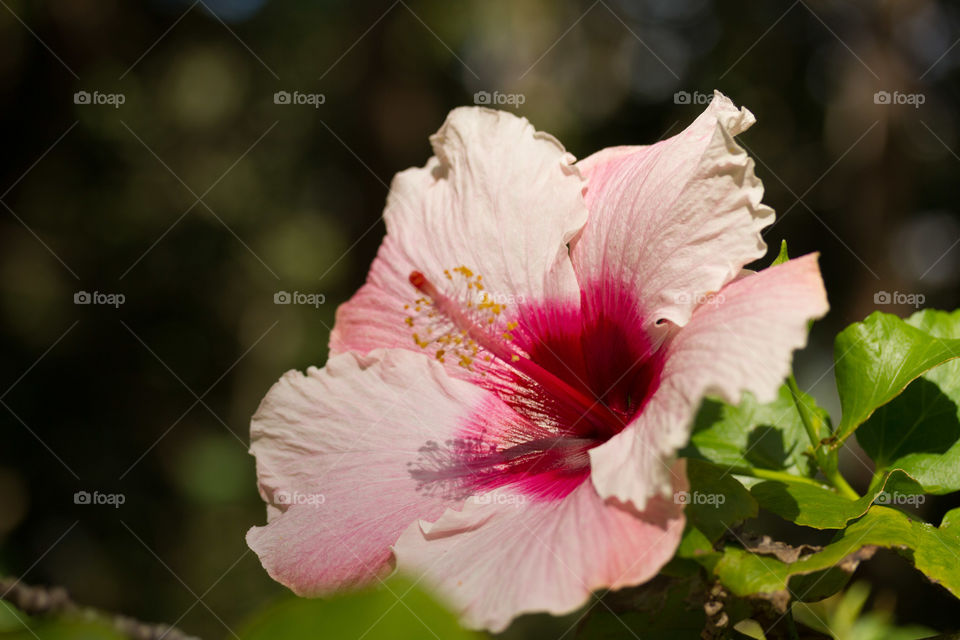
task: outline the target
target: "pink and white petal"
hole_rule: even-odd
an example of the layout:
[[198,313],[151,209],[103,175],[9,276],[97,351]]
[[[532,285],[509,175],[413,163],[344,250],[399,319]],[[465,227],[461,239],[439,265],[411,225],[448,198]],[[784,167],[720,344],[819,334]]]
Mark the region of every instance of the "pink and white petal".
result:
[[380,350],[363,357],[351,353],[333,357],[323,369],[309,368],[306,374],[291,370],[278,381],[263,400],[251,423],[251,453],[256,456],[259,491],[268,505],[268,525],[251,528],[246,539],[272,577],[301,595],[323,594],[339,588],[365,584],[393,566],[391,548],[402,531],[416,519],[438,517],[451,502],[442,496],[420,493],[407,465],[416,462],[419,449],[431,441],[445,441],[476,409],[485,393],[471,384],[449,378],[439,364],[422,355],[403,350]]
[[687,443],[694,418],[704,395],[715,395],[732,404],[739,404],[743,391],[749,391],[761,402],[772,401],[790,370],[793,351],[806,345],[809,321],[823,316],[829,308],[815,253],[811,254],[733,281],[695,310],[688,324],[678,330],[666,346],[665,363],[660,385],[640,415],[622,432],[590,452],[592,482],[601,496],[631,503],[641,510],[651,496],[670,494],[673,479],[669,470],[676,451]]
[[587,213],[582,194],[583,181],[571,157],[551,135],[536,131],[528,121],[509,113],[482,108],[459,108],[451,112],[441,129],[431,139],[435,156],[422,168],[409,169],[394,177],[384,215],[388,232],[365,284],[352,299],[340,307],[331,340],[332,353],[353,350],[363,352],[382,347],[417,348],[405,319],[408,313],[403,306],[419,296],[407,279],[415,269],[439,286],[448,286],[443,271],[463,266],[482,276],[486,291],[499,299],[537,301],[546,298],[579,304],[579,291],[566,246],[585,224]]
[[648,331],[654,335],[662,330],[654,324],[663,319],[684,326],[700,298],[732,280],[744,265],[764,255],[766,246],[759,232],[773,221],[773,211],[761,203],[764,187],[754,173],[754,162],[732,138],[755,121],[748,109],[737,109],[729,99],[717,92],[705,111],[684,132],[651,146],[607,148],[577,163],[587,181],[585,195],[591,218],[572,248],[572,260],[588,304],[602,306],[603,284],[615,283],[636,293]]
[[[543,612],[559,615],[573,611],[586,603],[594,591],[606,588],[614,589],[641,584],[652,578],[672,557],[680,541],[685,521],[682,507],[669,498],[652,500],[645,511],[638,513],[626,507],[603,501],[586,481],[563,499],[550,501],[521,501],[523,496],[500,490],[468,500],[462,511],[448,510],[435,523],[421,522],[405,530],[395,547],[399,571],[422,578],[461,615],[465,626],[500,632],[516,617],[524,613]],[[687,489],[683,461],[677,462],[678,491]]]

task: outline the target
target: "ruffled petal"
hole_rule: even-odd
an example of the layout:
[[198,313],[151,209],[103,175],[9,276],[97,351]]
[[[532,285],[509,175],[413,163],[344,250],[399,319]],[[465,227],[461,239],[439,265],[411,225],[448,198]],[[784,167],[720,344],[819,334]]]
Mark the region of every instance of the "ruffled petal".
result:
[[773,401],[784,379],[790,372],[793,351],[806,345],[809,321],[823,316],[829,308],[815,253],[811,254],[733,281],[695,310],[688,324],[678,330],[665,347],[665,362],[660,384],[641,414],[622,432],[590,452],[592,482],[600,495],[631,503],[641,510],[651,496],[669,494],[674,480],[670,470],[675,451],[687,443],[694,417],[704,396],[713,394],[732,404],[739,404],[743,391],[749,391],[761,402]]
[[348,354],[333,357],[323,369],[310,368],[305,375],[291,370],[267,394],[251,422],[251,451],[256,457],[260,493],[268,505],[268,525],[250,529],[246,542],[258,554],[266,570],[276,580],[302,595],[324,594],[338,588],[362,585],[392,567],[391,546],[408,525],[420,518],[437,518],[451,502],[448,498],[419,491],[410,469],[425,444],[449,439],[481,401],[484,392],[469,383],[451,379],[437,363],[421,355],[403,350],[382,350],[363,356]]
[[610,302],[603,299],[611,284],[636,292],[644,323],[651,335],[661,332],[656,322],[664,320],[683,326],[702,297],[732,280],[744,265],[764,255],[766,246],[759,232],[773,221],[773,211],[761,203],[763,184],[754,174],[754,162],[732,138],[755,122],[749,110],[736,108],[728,98],[717,92],[708,108],[682,133],[650,146],[608,148],[577,163],[587,181],[585,195],[591,218],[573,247],[571,256],[588,305],[603,307]]
[[415,269],[440,287],[454,287],[448,294],[461,298],[470,291],[456,291],[458,274],[451,283],[444,272],[463,266],[481,277],[486,293],[503,304],[539,301],[548,298],[578,305],[579,292],[566,245],[585,223],[587,213],[581,193],[583,182],[571,157],[553,137],[535,130],[527,120],[505,112],[481,108],[460,108],[451,112],[442,128],[431,139],[435,156],[422,168],[409,169],[397,175],[392,184],[384,215],[388,232],[364,286],[350,301],[340,307],[330,342],[333,354],[350,350],[363,352],[382,347],[418,348],[406,320],[412,312],[403,308],[419,295],[407,279]]
[[[466,626],[500,632],[521,613],[544,612],[559,615],[571,612],[586,603],[593,591],[605,588],[615,589],[640,584],[652,578],[676,551],[684,526],[683,508],[671,499],[653,499],[642,513],[602,500],[587,481],[563,499],[550,501],[524,501],[523,496],[500,490],[468,500],[462,511],[448,510],[435,523],[421,522],[405,530],[396,546],[398,569],[426,581],[461,614]],[[677,463],[678,491],[687,489],[683,461]]]

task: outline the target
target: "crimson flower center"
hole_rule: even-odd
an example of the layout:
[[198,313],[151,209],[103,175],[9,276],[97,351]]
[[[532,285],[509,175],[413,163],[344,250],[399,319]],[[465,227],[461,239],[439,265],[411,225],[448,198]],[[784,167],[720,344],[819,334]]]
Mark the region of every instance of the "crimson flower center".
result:
[[[553,301],[521,302],[509,310],[510,322],[503,319],[505,308],[484,291],[481,278],[465,267],[456,268],[457,279],[448,270],[445,274],[452,287],[458,279],[466,282],[467,295],[445,292],[420,271],[412,271],[408,280],[423,297],[417,300],[417,311],[426,306],[431,325],[413,334],[414,342],[425,349],[436,346],[435,357],[444,362],[449,354],[460,354],[459,366],[468,371],[469,380],[493,392],[497,400],[477,411],[460,430],[460,437],[441,444],[428,441],[410,472],[424,490],[449,492],[458,498],[509,484],[537,498],[561,498],[589,476],[589,450],[616,435],[637,415],[658,384],[661,364],[644,330],[640,311],[625,288],[597,285],[583,290],[581,305]],[[406,323],[415,329],[418,323],[411,316]]]

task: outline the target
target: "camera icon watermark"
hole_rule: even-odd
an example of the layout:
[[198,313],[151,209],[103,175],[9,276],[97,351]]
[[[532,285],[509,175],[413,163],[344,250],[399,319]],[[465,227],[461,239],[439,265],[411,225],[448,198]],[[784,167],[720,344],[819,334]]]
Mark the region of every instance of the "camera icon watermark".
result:
[[896,291],[892,292],[884,291],[877,291],[874,295],[874,303],[877,305],[889,305],[893,304],[900,305],[911,305],[918,310],[925,302],[925,295],[918,293],[907,293]]
[[692,492],[684,491],[679,491],[674,493],[673,500],[675,504],[682,505],[707,505],[717,508],[726,502],[726,496],[721,493],[704,493],[697,491]]
[[898,91],[891,92],[882,90],[874,93],[873,100],[876,105],[909,105],[918,108],[927,101],[924,93],[905,93]]
[[98,291],[90,292],[81,290],[74,293],[73,300],[74,304],[79,305],[102,305],[111,306],[118,308],[125,303],[125,295],[121,293],[103,293]]
[[495,106],[508,105],[516,107],[525,103],[526,99],[525,94],[519,93],[502,93],[498,91],[489,92],[487,91],[479,91],[474,94],[474,104],[481,106]]
[[313,106],[316,110],[321,105],[325,103],[325,94],[319,93],[304,93],[296,90],[292,92],[282,90],[274,93],[273,100],[276,105],[306,105]]
[[696,105],[705,105],[710,103],[714,97],[714,93],[704,93],[699,91],[689,92],[681,90],[674,93],[673,98],[674,104],[681,105],[687,105],[691,104]]
[[74,93],[73,98],[74,105],[105,105],[112,106],[117,109],[126,102],[126,96],[122,93],[102,93],[98,91],[89,92],[85,90],[81,90]]
[[74,492],[73,499],[75,505],[109,505],[118,508],[126,502],[126,498],[124,494],[120,493],[102,493],[98,491],[89,492],[84,490]]
[[276,291],[273,296],[274,304],[283,305],[289,305],[293,304],[314,306],[316,308],[325,303],[325,295],[321,293],[307,293],[296,291],[292,292],[282,291]]

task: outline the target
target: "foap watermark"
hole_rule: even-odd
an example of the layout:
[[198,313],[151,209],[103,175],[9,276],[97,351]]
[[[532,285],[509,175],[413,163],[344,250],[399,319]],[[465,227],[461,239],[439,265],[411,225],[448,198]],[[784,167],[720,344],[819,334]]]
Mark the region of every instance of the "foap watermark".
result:
[[692,492],[684,491],[677,491],[673,497],[674,503],[680,505],[706,505],[718,507],[724,504],[726,500],[726,496],[721,493],[705,493],[697,491]]
[[473,303],[476,305],[489,305],[493,304],[503,306],[522,304],[527,300],[522,294],[517,294],[497,293],[485,291],[478,291],[473,297]]
[[73,500],[75,505],[109,505],[118,508],[125,503],[126,499],[124,494],[120,493],[102,493],[98,491],[88,492],[90,491],[81,490],[74,493]]
[[489,92],[487,91],[479,91],[474,94],[474,105],[487,106],[508,105],[517,107],[524,104],[526,100],[525,95],[521,93],[502,93],[498,91]]
[[882,90],[874,93],[873,100],[876,105],[909,105],[916,108],[925,103],[926,99],[925,94],[921,93],[905,93],[898,91],[889,92],[889,91]]
[[692,304],[696,305],[709,304],[722,304],[725,299],[724,294],[719,292],[696,293],[680,292],[673,297],[676,304]]
[[892,292],[884,291],[879,291],[874,294],[874,303],[877,305],[889,305],[893,304],[900,305],[911,305],[918,309],[925,303],[925,295],[918,293],[907,293],[896,291]]
[[282,90],[274,93],[273,102],[278,105],[308,105],[318,109],[320,105],[325,104],[325,95],[321,93],[304,93],[296,90],[292,92]]
[[875,498],[874,503],[880,505],[908,505],[916,507],[923,504],[926,500],[926,496],[921,494],[907,494],[896,492],[891,492],[883,491]]
[[106,105],[118,108],[125,103],[127,97],[122,93],[104,93],[96,90],[92,92],[81,90],[74,93],[73,98],[74,105]]
[[307,505],[317,507],[326,503],[326,498],[324,494],[320,493],[304,493],[297,491],[291,491],[282,490],[274,492],[274,502],[278,505],[292,506],[293,505]]
[[519,507],[524,505],[527,501],[526,496],[518,494],[490,493],[485,494],[470,496],[469,502],[479,505],[490,505],[513,506]]
[[90,292],[84,291],[76,291],[73,297],[74,304],[81,305],[103,305],[112,306],[118,308],[125,303],[125,295],[121,293],[105,293],[97,291]]
[[290,305],[290,304],[314,306],[316,308],[325,303],[325,295],[320,293],[306,293],[297,291],[291,292],[283,291],[279,291],[274,294],[274,304],[283,305]]
[[699,91],[689,92],[681,90],[674,93],[673,98],[674,103],[678,105],[687,105],[691,104],[696,105],[705,105],[710,103],[714,97],[714,93],[704,93]]

